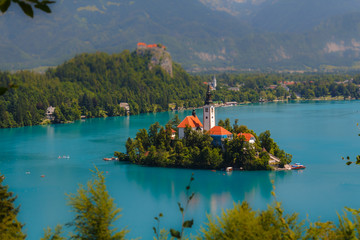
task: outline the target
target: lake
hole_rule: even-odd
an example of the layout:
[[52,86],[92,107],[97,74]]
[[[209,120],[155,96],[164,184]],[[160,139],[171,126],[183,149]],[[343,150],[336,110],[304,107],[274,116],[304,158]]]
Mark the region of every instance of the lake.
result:
[[[163,125],[178,113],[181,120],[192,111],[171,112],[99,119],[89,119],[69,124],[27,127],[15,129],[0,129],[0,171],[6,176],[5,182],[18,197],[16,203],[21,205],[19,220],[26,224],[24,228],[29,240],[42,238],[44,228],[66,223],[72,220],[72,214],[67,203],[66,193],[75,193],[79,183],[84,184],[90,179],[95,166],[105,173],[108,190],[118,207],[122,208],[122,216],[117,222],[116,226],[130,230],[126,238],[135,238],[150,239],[154,236],[152,228],[156,223],[154,219],[160,212],[164,214],[160,227],[175,228],[180,227],[181,217],[177,205],[178,201],[185,202],[185,188],[193,172],[195,179],[191,188],[196,194],[187,211],[187,217],[195,220],[194,226],[188,233],[196,233],[206,219],[206,214],[219,215],[223,209],[231,208],[234,202],[248,201],[254,209],[264,209],[273,202],[271,180],[275,181],[277,199],[282,202],[287,213],[298,212],[301,219],[319,220],[337,220],[337,212],[341,213],[345,207],[360,208],[360,166],[347,166],[341,158],[349,155],[353,160],[360,152],[360,131],[356,125],[360,118],[360,101],[319,101],[312,102],[274,103],[243,105],[232,107],[216,108],[216,122],[230,118],[233,125],[235,119],[239,119],[239,124],[246,125],[258,134],[266,130],[271,130],[271,135],[281,148],[293,155],[293,162],[300,162],[308,167],[301,171],[272,171],[236,172],[229,174],[220,171],[172,169],[144,167],[115,162],[104,162],[102,158],[112,156],[114,151],[125,151],[124,145],[128,137],[134,137],[138,129],[147,128],[156,121]],[[202,120],[202,109],[197,109],[197,114]],[[70,156],[60,160],[57,156]]]

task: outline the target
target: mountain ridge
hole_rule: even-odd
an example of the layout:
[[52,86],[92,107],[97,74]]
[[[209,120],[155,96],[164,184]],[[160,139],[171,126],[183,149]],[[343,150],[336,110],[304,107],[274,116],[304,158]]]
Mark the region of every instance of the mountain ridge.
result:
[[[319,71],[324,65],[352,67],[359,59],[359,47],[360,37],[356,27],[360,22],[360,13],[349,9],[354,0],[343,1],[344,7],[336,13],[330,12],[319,20],[314,19],[304,27],[293,23],[299,14],[292,20],[286,15],[269,18],[272,8],[278,6],[277,14],[286,11],[292,4],[285,4],[284,0],[274,1],[267,0],[255,2],[243,1],[225,1],[231,6],[248,6],[241,11],[247,11],[249,15],[241,17],[211,6],[212,0],[194,1],[159,0],[153,1],[138,0],[132,1],[78,0],[71,3],[61,0],[54,5],[53,13],[49,15],[40,13],[31,21],[25,21],[26,17],[22,16],[19,9],[11,9],[0,18],[0,26],[3,30],[0,40],[0,70],[11,70],[31,68],[46,65],[56,65],[80,53],[101,51],[111,53],[121,52],[125,49],[135,50],[137,42],[160,43],[166,45],[173,59],[189,71],[215,71],[221,69],[244,70],[282,70],[286,69]],[[305,0],[301,5],[306,11],[311,5],[311,1]],[[335,9],[336,5],[331,5],[337,1],[331,0],[326,9]],[[294,24],[294,31],[289,31],[290,24]],[[274,28],[277,22],[285,23]],[[315,10],[313,12],[321,12],[327,10]],[[319,0],[322,4],[325,0]]]

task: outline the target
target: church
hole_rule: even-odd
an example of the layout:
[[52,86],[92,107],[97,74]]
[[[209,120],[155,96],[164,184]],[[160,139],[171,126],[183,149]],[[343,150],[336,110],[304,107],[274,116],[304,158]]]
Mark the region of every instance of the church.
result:
[[213,104],[211,97],[210,85],[209,84],[207,90],[205,103],[203,107],[203,123],[201,123],[194,110],[193,111],[191,116],[188,116],[177,126],[179,139],[186,137],[184,131],[186,127],[191,127],[193,130],[208,132],[213,139],[213,144],[217,145],[221,145],[222,140],[226,139],[232,140],[233,134],[227,130],[222,127],[216,125],[215,111],[215,107]]

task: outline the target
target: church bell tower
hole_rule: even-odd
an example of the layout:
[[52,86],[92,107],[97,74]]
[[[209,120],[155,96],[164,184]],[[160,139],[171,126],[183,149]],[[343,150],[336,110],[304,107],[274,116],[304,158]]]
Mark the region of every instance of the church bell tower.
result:
[[204,130],[207,131],[214,127],[215,125],[215,107],[214,107],[212,102],[210,89],[210,85],[208,85],[208,88],[206,96],[205,104],[203,108],[203,122]]

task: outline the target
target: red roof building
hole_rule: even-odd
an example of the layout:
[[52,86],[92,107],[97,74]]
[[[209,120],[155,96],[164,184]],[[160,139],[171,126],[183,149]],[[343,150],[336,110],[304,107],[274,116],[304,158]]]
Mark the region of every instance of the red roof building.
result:
[[239,133],[238,136],[241,137],[239,136],[244,136],[246,141],[250,143],[255,143],[255,139],[256,140],[254,136],[250,133]]
[[221,146],[224,139],[227,139],[232,140],[233,138],[233,134],[227,130],[220,126],[215,126],[208,131],[208,132],[213,139],[212,145],[213,144],[219,146]]
[[176,135],[176,131],[173,129],[171,129],[171,139],[175,139]]
[[197,116],[188,116],[176,127],[181,128],[186,128],[184,127],[188,126],[192,128],[203,127],[202,123],[200,121]]
[[220,135],[222,136],[227,135],[231,135],[233,134],[224,128],[220,126],[216,126],[212,128],[207,132],[211,135]]
[[139,47],[152,48],[159,48],[166,49],[166,47],[160,44],[148,44],[141,42],[137,43],[137,45],[138,49]]
[[153,48],[158,47],[157,44],[150,44],[146,46],[149,48]]
[[179,139],[181,139],[185,137],[185,133],[184,131],[186,127],[190,127],[194,130],[202,130],[203,128],[203,126],[201,122],[198,118],[195,113],[195,111],[193,111],[193,114],[194,115],[185,117],[185,119],[177,126],[178,130]]

